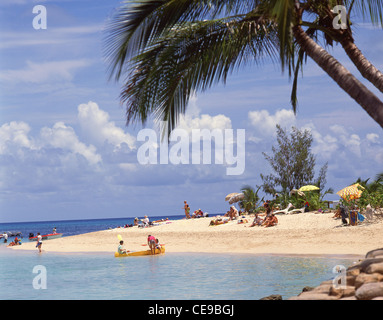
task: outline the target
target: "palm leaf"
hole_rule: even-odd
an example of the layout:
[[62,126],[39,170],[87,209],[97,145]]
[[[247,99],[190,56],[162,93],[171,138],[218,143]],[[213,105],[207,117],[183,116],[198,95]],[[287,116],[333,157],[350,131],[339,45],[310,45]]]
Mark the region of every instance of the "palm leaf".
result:
[[123,72],[125,63],[131,58],[140,53],[175,26],[190,21],[206,19],[213,19],[218,16],[222,16],[230,14],[251,11],[259,1],[241,0],[243,1],[229,0],[143,0],[139,1],[127,1],[116,11],[113,17],[109,22],[106,28],[105,53],[109,66],[110,77],[115,76],[117,81]]
[[276,57],[278,41],[275,34],[274,24],[263,20],[258,23],[246,20],[244,16],[237,16],[233,18],[218,19],[211,21],[198,21],[191,23],[184,23],[176,28],[169,30],[146,50],[132,59],[129,68],[129,76],[121,96],[122,101],[127,104],[127,123],[140,119],[144,124],[149,114],[153,113],[156,121],[166,121],[168,125],[168,134],[175,128],[179,114],[184,112],[190,96],[194,91],[203,91],[219,81],[225,81],[230,72],[249,62],[260,61],[265,57]]

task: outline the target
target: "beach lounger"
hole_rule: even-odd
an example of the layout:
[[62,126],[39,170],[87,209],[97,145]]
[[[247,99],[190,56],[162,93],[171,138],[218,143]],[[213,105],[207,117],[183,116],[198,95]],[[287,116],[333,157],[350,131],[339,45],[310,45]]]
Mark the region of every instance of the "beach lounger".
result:
[[295,209],[291,211],[289,211],[293,214],[297,214],[306,212],[305,211],[305,207],[304,207],[300,209]]
[[366,208],[365,214],[367,218],[367,220],[372,221],[373,219],[373,210],[370,204],[368,204]]
[[280,213],[284,214],[288,214],[291,207],[292,208],[293,206],[290,202],[288,206],[286,206],[288,207],[282,210],[279,210],[272,213],[275,214],[282,214]]

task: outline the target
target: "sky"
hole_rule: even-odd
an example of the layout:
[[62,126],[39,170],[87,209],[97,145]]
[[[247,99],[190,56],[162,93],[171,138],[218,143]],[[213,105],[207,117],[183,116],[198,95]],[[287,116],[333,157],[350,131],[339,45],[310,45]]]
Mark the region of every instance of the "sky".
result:
[[[107,66],[102,55],[105,23],[121,3],[114,0],[1,0],[0,5],[0,222],[11,222],[86,219],[184,214],[182,201],[187,200],[192,211],[199,208],[212,214],[226,212],[230,206],[224,199],[228,193],[237,192],[245,185],[257,186],[263,184],[259,174],[270,175],[271,169],[261,152],[271,153],[271,147],[276,144],[276,123],[289,130],[292,126],[310,130],[313,137],[312,151],[316,158],[315,177],[323,165],[328,161],[327,186],[337,191],[351,184],[358,178],[373,178],[383,170],[383,133],[381,127],[319,68],[309,59],[299,80],[298,95],[299,103],[297,115],[293,113],[289,102],[292,83],[279,66],[267,61],[259,66],[247,66],[233,73],[225,85],[219,84],[204,92],[198,92],[191,98],[186,114],[180,119],[179,128],[190,134],[193,129],[230,130],[234,133],[233,149],[239,146],[235,139],[239,131],[245,129],[245,168],[240,175],[227,175],[228,163],[196,164],[188,163],[182,164],[141,164],[136,156],[145,143],[137,138],[142,129],[155,130],[157,139],[150,146],[159,152],[160,136],[157,126],[150,119],[144,128],[140,123],[126,127],[125,108],[119,103],[120,84],[108,79]],[[383,31],[361,21],[355,28],[356,43],[369,60],[379,69],[383,69]],[[381,94],[362,78],[339,47],[335,46],[329,51],[374,92],[382,99]],[[47,29],[35,29],[33,23],[37,15],[32,9],[38,4],[46,7]],[[326,195],[327,200],[339,200],[338,195]]]

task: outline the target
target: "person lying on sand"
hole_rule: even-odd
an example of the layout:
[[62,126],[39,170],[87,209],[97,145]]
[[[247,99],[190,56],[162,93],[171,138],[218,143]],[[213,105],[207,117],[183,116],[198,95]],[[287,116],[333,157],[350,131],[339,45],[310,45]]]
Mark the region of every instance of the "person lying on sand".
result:
[[211,220],[209,226],[221,225],[222,224],[228,223],[228,220],[226,219],[222,220],[222,218],[219,218]]

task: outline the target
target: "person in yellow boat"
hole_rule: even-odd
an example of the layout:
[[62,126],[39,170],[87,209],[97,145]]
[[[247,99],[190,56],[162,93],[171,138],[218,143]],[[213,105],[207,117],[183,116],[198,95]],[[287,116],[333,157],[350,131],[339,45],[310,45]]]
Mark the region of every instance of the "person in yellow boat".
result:
[[161,246],[159,242],[159,241],[158,237],[156,240],[156,244],[155,249],[159,249],[161,252]]
[[122,239],[119,243],[120,243],[118,247],[118,250],[117,250],[119,254],[125,254],[130,251],[128,250],[126,250],[123,246],[124,243]]

